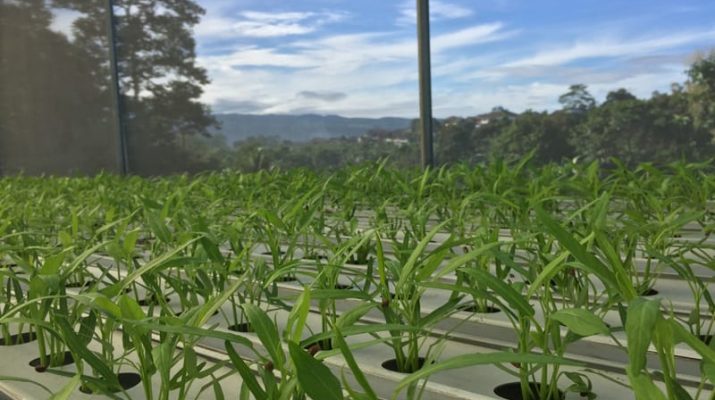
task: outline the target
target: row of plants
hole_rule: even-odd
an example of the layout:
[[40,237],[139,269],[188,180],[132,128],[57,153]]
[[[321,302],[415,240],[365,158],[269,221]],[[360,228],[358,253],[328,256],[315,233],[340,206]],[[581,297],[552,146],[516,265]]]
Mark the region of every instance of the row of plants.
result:
[[[659,170],[647,164],[636,170],[601,171],[594,165],[551,166],[532,170],[526,160],[516,165],[496,164],[476,169],[458,167],[427,172],[392,170],[382,165],[350,169],[325,176],[306,171],[266,171],[246,176],[228,172],[192,177],[183,176],[150,180],[104,176],[89,178],[7,178],[0,180],[0,254],[2,343],[36,347],[38,371],[68,375],[68,387],[50,389],[69,399],[75,391],[121,395],[127,382],[140,382],[145,398],[224,396],[222,384],[230,374],[239,374],[243,383],[241,396],[259,398],[379,398],[359,363],[360,349],[379,345],[392,353],[384,367],[407,374],[390,395],[417,398],[424,394],[426,381],[443,371],[488,364],[514,377],[517,399],[560,399],[568,392],[593,399],[599,393],[590,378],[605,373],[591,370],[568,353],[570,344],[596,334],[611,338],[630,360],[623,370],[635,398],[713,398],[715,356],[712,340],[714,304],[709,289],[715,251],[709,239],[713,180],[708,165],[673,165]],[[451,341],[450,333],[436,329],[440,322],[466,312],[476,314],[498,311],[508,319],[518,339],[510,348],[446,358],[440,356]],[[649,297],[665,272],[678,278],[691,294],[687,314],[666,299]],[[701,359],[701,374],[695,387],[678,370],[676,349],[689,348]],[[205,362],[195,348],[209,339],[222,341],[225,361]],[[436,290],[448,294],[443,304],[424,306],[425,294]],[[328,368],[333,357],[343,360],[353,380]],[[605,323],[604,316],[615,309],[621,317],[616,327]],[[653,370],[645,361],[648,354],[657,354],[660,366]],[[286,284],[302,287],[298,296],[284,294]],[[697,240],[682,240],[684,229],[696,232]],[[213,384],[191,389],[196,382],[209,376]],[[337,306],[346,300],[359,304],[347,310]],[[306,324],[310,315],[319,315],[319,325]],[[366,323],[365,318],[380,315],[382,323]],[[74,361],[76,373],[61,367]],[[127,370],[139,376],[127,379]],[[356,344],[355,338],[372,338]]]

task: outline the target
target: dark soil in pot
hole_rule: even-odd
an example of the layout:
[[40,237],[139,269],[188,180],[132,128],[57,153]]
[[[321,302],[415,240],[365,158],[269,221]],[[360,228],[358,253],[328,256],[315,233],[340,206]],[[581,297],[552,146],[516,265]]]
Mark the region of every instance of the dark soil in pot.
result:
[[[274,254],[270,251],[266,251],[261,253],[262,255],[271,256]],[[277,254],[280,256],[282,256],[286,254],[285,252],[281,251]]]
[[[52,365],[48,366],[54,368],[69,365],[74,363],[73,355],[68,351],[64,353],[63,357],[57,365]],[[29,361],[29,365],[34,368],[36,372],[45,372],[48,367],[41,365],[41,360],[39,357]]]
[[[152,305],[156,306],[161,304],[160,303],[159,298],[155,295],[142,299],[137,303],[141,306],[148,306]],[[164,300],[167,304],[171,301],[170,300],[167,296]]]
[[349,264],[358,265],[366,265],[371,261],[368,259],[362,259],[351,257],[348,261]]
[[315,355],[319,351],[328,351],[333,349],[332,339],[326,339],[318,342],[314,343],[304,346],[304,349],[308,351],[311,355]]
[[425,365],[426,361],[425,357],[419,357],[418,362],[418,368],[414,371],[398,371],[397,359],[391,359],[383,362],[381,365],[384,369],[395,372],[408,374],[416,371],[420,369]]
[[235,332],[246,333],[252,332],[253,330],[249,322],[245,322],[243,323],[236,324],[228,326],[228,329]]
[[501,311],[500,309],[492,306],[487,306],[486,310],[482,309],[479,307],[473,304],[466,304],[462,306],[461,305],[460,310],[466,312],[480,314],[491,314],[500,313]]
[[16,275],[26,275],[25,271],[20,268],[17,264],[8,264],[4,265],[0,265],[0,271],[5,271],[14,273]]
[[334,289],[339,290],[350,290],[354,288],[354,286],[353,285],[345,284],[341,284],[339,283],[334,286]]
[[538,395],[541,385],[536,383],[530,383],[530,387],[532,394],[531,398],[526,399],[522,396],[521,383],[519,382],[515,382],[497,386],[494,390],[494,393],[501,398],[509,400],[563,400],[565,397],[564,393],[560,391],[557,398],[540,399]]
[[[110,393],[116,393],[128,390],[138,385],[141,381],[141,376],[136,373],[119,373],[117,376],[121,387],[113,390],[109,390]],[[93,391],[84,385],[79,388],[80,392],[87,394],[100,394]]]
[[7,346],[20,345],[35,341],[37,337],[35,333],[26,332],[21,334],[15,334],[10,336],[10,340],[7,344],[4,338],[0,338],[0,346]]
[[[175,311],[174,314],[177,317],[181,317],[183,315],[184,311],[185,310],[178,310],[180,311]],[[215,316],[219,314],[219,310],[217,310],[212,313],[212,316]]]
[[68,283],[64,286],[67,288],[84,288],[92,286],[96,281],[92,280],[85,280],[87,281],[79,282],[74,282]]

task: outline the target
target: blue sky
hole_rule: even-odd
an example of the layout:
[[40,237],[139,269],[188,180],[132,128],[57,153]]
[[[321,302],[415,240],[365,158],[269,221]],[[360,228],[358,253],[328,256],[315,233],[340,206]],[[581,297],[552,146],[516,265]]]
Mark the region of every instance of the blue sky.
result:
[[[597,98],[602,100],[609,90],[625,87],[641,97],[647,97],[655,90],[667,91],[671,83],[685,81],[684,71],[697,52],[715,48],[715,1],[709,0],[537,0],[431,0],[435,112],[438,117],[475,115],[499,105],[516,111],[558,108],[557,98],[573,83],[586,83]],[[206,67],[212,80],[203,98],[217,112],[338,114],[348,116],[416,116],[418,107],[416,53],[415,0],[197,0],[208,12],[196,30],[200,65]]]

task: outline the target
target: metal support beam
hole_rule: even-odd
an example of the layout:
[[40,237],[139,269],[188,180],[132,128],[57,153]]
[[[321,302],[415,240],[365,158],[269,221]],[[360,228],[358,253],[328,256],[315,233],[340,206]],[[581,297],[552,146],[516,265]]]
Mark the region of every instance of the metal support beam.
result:
[[420,107],[421,162],[422,167],[426,169],[434,166],[433,140],[432,86],[431,81],[431,57],[430,34],[430,19],[429,0],[417,0],[417,19],[419,55]]
[[116,32],[114,8],[114,0],[107,0],[107,20],[108,40],[110,61],[111,83],[111,88],[114,110],[116,114],[116,128],[118,135],[117,139],[118,155],[118,170],[123,175],[127,175],[129,172],[128,155],[126,135],[126,126],[124,122],[124,110],[121,93],[119,78],[117,51]]

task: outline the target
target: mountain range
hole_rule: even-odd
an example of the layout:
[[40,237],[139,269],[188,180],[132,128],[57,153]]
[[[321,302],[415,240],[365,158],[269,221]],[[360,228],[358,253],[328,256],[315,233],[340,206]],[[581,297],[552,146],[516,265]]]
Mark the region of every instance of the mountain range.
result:
[[243,114],[215,114],[216,119],[220,122],[221,127],[213,130],[212,134],[223,134],[229,143],[231,143],[253,137],[273,137],[298,142],[303,142],[318,138],[355,137],[361,136],[373,129],[396,130],[409,129],[412,123],[411,119],[389,117],[376,119],[366,118],[349,118],[333,115],[324,116],[311,114],[305,115],[265,115]]

